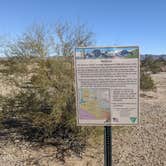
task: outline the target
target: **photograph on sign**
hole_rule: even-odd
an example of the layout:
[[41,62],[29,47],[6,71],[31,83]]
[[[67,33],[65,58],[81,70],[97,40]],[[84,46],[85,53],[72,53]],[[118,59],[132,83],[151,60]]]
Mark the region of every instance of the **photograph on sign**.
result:
[[101,125],[105,126],[108,125],[134,125],[138,124],[139,120],[139,60],[140,62],[139,53],[139,48],[136,46],[126,46],[121,47],[88,47],[76,48],[75,57],[74,59],[75,63],[75,71],[76,93],[76,98],[77,120],[78,125],[90,125],[94,126]]

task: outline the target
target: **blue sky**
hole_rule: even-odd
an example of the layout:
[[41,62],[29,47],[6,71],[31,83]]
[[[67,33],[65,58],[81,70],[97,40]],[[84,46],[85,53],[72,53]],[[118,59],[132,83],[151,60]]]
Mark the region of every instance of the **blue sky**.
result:
[[141,53],[143,54],[147,53],[152,54],[166,54],[166,0],[0,0],[0,36],[4,35],[8,35],[12,37],[16,36],[26,30],[26,28],[35,23],[44,23],[52,25],[58,21],[68,21],[74,24],[79,21],[81,23],[85,23],[95,34],[96,41],[96,45],[102,46],[123,45],[140,45]]

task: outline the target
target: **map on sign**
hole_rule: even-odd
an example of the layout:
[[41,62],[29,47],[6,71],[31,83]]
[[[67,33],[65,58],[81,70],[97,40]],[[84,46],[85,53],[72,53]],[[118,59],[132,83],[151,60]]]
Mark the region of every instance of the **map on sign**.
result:
[[77,120],[78,125],[133,125],[138,124],[139,120],[139,55],[139,48],[136,46],[130,46],[128,47],[85,47],[76,49],[75,59],[75,70],[76,92],[76,98]]
[[79,118],[82,119],[89,119],[93,120],[98,119],[106,119],[110,120],[110,103],[109,98],[110,100],[109,93],[109,89],[103,89],[87,88],[83,88],[79,90],[79,97],[80,111]]

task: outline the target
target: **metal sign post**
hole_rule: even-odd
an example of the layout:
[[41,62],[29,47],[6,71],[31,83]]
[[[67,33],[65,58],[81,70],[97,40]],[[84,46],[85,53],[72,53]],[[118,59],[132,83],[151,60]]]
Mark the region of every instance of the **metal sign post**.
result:
[[104,166],[112,166],[112,127],[110,126],[104,126]]

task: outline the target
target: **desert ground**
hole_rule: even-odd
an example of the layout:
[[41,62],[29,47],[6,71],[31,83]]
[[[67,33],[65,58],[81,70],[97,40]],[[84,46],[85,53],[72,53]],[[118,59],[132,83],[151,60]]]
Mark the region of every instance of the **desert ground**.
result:
[[[113,127],[113,138],[112,142],[113,146],[113,166],[166,166],[166,72],[151,75],[156,84],[156,90],[147,92],[140,91],[140,125],[132,127]],[[82,155],[81,157],[74,153],[67,157],[65,163],[61,162],[56,159],[57,151],[56,147],[50,145],[40,146],[33,143],[28,142],[20,138],[21,136],[17,135],[14,130],[10,129],[6,129],[0,132],[0,166],[79,166],[103,166],[103,137],[100,138],[100,141],[96,141],[90,140],[90,145]]]

